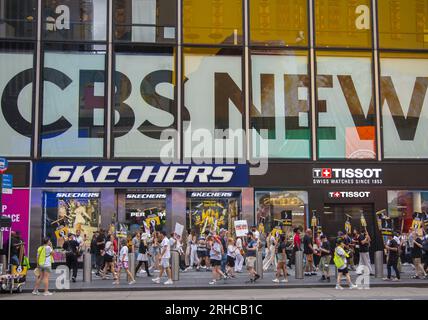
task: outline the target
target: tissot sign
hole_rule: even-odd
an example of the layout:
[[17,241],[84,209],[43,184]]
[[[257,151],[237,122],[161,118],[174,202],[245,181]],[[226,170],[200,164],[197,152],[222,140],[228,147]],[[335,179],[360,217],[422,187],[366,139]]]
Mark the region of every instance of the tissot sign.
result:
[[371,184],[379,185],[383,184],[382,176],[383,170],[382,168],[349,168],[327,167],[322,168],[313,168],[312,171],[313,184],[321,185],[325,184],[340,185],[373,185]]
[[35,162],[34,168],[33,183],[33,187],[114,187],[118,186],[131,187],[141,187],[194,186],[228,186],[243,187],[248,186],[248,177],[249,173],[248,166],[231,164],[232,165],[167,165],[156,163],[126,162],[128,163],[116,162],[65,162],[61,163],[53,162],[42,162]]
[[362,199],[367,198],[367,199],[371,197],[371,191],[330,191],[332,192],[328,192],[328,197],[332,199]]

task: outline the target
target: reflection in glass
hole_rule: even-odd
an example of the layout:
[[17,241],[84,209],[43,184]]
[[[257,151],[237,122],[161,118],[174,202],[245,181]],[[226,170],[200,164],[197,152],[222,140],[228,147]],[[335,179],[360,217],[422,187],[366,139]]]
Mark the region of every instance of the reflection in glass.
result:
[[357,53],[339,53],[335,54],[329,53],[317,53],[317,99],[318,127],[317,131],[318,143],[318,153],[320,158],[345,159],[376,159],[376,154],[376,118],[373,100],[372,73],[371,54]]
[[242,14],[243,10],[242,4],[242,0],[183,0],[183,40],[185,43],[208,44],[233,44],[235,45],[242,44],[243,40]]
[[315,34],[316,46],[329,47],[371,47],[371,0],[315,0]]
[[165,42],[170,43],[175,41],[176,25],[176,0],[114,0],[114,14],[115,30],[114,35],[116,40],[125,41],[154,43],[155,42],[160,43]]
[[256,45],[289,46],[305,46],[308,42],[307,27],[308,29],[307,6],[307,0],[290,0],[286,1],[276,0],[250,0],[250,24],[251,44]]
[[107,0],[43,0],[43,34],[46,40],[90,40],[99,41],[106,40]]
[[37,0],[0,0],[0,38],[34,38],[36,34],[37,6]]

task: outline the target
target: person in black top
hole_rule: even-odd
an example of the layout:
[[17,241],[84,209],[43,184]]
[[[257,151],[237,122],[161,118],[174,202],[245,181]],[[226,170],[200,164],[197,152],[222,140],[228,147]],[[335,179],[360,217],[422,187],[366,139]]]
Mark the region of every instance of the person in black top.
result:
[[66,264],[69,269],[72,270],[72,282],[76,282],[77,273],[78,265],[78,257],[79,243],[75,240],[74,239],[73,234],[69,233],[68,236],[63,245],[63,248],[66,252]]
[[20,258],[20,252],[23,248],[23,242],[18,231],[12,231],[11,233],[10,260],[11,264],[16,266],[20,265],[19,256]]
[[149,255],[148,251],[147,238],[147,234],[144,233],[141,237],[139,246],[137,259],[138,263],[135,270],[135,275],[137,275],[140,268],[144,263],[145,270],[148,277],[152,277],[152,276],[149,271],[148,255]]
[[278,283],[280,282],[281,272],[283,274],[284,278],[281,282],[285,282],[284,283],[288,282],[288,274],[286,266],[286,250],[287,246],[285,234],[281,234],[280,236],[280,240],[278,244],[276,249],[277,267],[276,277],[273,281],[273,282]]
[[413,246],[411,252],[411,254],[415,268],[415,276],[411,277],[414,279],[418,279],[426,277],[426,274],[421,262],[422,256],[422,252],[423,242],[422,238],[421,231],[416,232],[414,230],[412,240],[413,238]]
[[226,236],[227,230],[223,229],[221,229],[219,233],[221,244],[223,248],[222,258],[221,263],[221,270],[224,274],[226,272],[227,254],[227,243]]
[[96,239],[96,247],[97,245],[96,254],[96,260],[97,270],[96,274],[97,276],[101,276],[100,271],[104,269],[104,258],[102,254],[104,250],[106,241],[106,237],[105,233],[103,229],[101,229]]
[[367,267],[370,273],[370,275],[373,275],[373,270],[371,264],[369,252],[369,248],[371,239],[364,227],[360,230],[360,234],[358,239],[359,245],[359,257],[360,255],[359,264],[357,270],[357,274],[362,274],[363,267]]
[[330,267],[329,267],[331,259],[331,248],[330,243],[327,238],[323,233],[321,236],[321,246],[320,250],[321,254],[321,257],[319,265],[320,270],[322,273],[322,277],[319,281],[323,281],[327,280],[329,282],[331,281],[329,271]]
[[395,281],[399,281],[400,279],[400,273],[398,269],[399,247],[399,245],[395,240],[392,235],[388,235],[388,241],[386,245],[385,244],[385,248],[387,252],[387,271],[388,273],[387,278],[383,278],[383,280],[391,280],[391,268],[393,268],[396,276],[397,277],[392,280]]
[[312,231],[311,229],[307,229],[305,235],[303,239],[303,252],[306,258],[305,273],[306,276],[316,275],[316,272],[314,272],[313,263],[313,255],[314,251],[313,248]]
[[96,262],[97,246],[97,242],[98,232],[94,232],[93,236],[91,240],[90,247],[91,260],[92,268],[95,269],[97,268]]

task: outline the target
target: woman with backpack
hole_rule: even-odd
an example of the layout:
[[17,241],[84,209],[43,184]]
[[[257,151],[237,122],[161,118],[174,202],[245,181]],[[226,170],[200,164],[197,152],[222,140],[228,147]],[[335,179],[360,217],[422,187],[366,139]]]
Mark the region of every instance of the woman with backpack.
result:
[[53,257],[52,256],[53,253],[52,244],[49,238],[45,237],[43,240],[43,244],[37,250],[37,269],[39,273],[36,281],[34,289],[32,293],[34,295],[38,295],[40,294],[38,290],[40,285],[42,281],[44,286],[44,291],[43,296],[49,296],[53,294],[48,290],[49,284],[49,277],[52,270]]
[[138,265],[136,266],[135,273],[136,277],[138,273],[138,271],[143,264],[147,275],[147,277],[152,277],[152,276],[149,271],[149,259],[148,254],[149,256],[148,250],[149,250],[147,242],[148,235],[144,232],[141,236],[140,241],[138,248],[138,253],[137,257]]
[[104,264],[104,269],[102,272],[102,279],[105,280],[107,279],[106,276],[107,271],[110,270],[114,278],[114,280],[118,280],[115,271],[115,265],[114,261],[115,256],[114,245],[114,236],[110,235],[107,240],[105,244],[105,247],[103,253],[105,265]]
[[210,248],[210,261],[212,268],[212,273],[213,279],[209,283],[210,285],[214,285],[218,279],[216,278],[221,278],[226,279],[226,278],[225,274],[221,271],[221,263],[223,251],[223,247],[221,243],[221,239],[217,236],[209,236],[207,239],[208,245]]
[[345,244],[342,238],[337,239],[337,247],[335,248],[334,257],[334,261],[335,265],[338,270],[337,275],[337,280],[336,287],[334,287],[338,290],[343,290],[343,286],[342,288],[341,283],[342,276],[345,276],[347,280],[348,286],[349,284],[349,289],[353,289],[357,287],[357,286],[352,283],[348,268],[348,264],[347,259],[349,256],[344,249],[345,245]]

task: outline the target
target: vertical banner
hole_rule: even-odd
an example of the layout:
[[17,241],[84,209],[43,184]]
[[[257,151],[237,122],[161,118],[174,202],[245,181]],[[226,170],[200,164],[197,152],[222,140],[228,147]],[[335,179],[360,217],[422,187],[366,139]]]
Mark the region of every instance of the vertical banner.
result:
[[[12,219],[12,223],[11,230],[14,231],[19,232],[21,238],[25,244],[25,254],[28,255],[29,241],[29,197],[30,193],[29,189],[14,189],[12,194],[3,194],[2,199],[3,211],[3,215],[10,217]],[[10,228],[2,228],[3,234],[4,244],[8,243]]]

